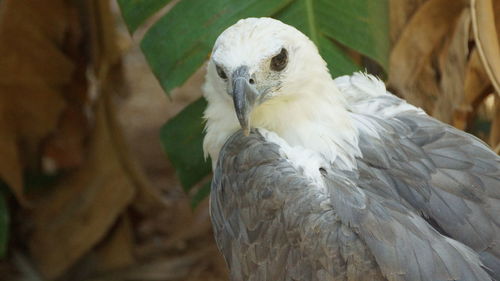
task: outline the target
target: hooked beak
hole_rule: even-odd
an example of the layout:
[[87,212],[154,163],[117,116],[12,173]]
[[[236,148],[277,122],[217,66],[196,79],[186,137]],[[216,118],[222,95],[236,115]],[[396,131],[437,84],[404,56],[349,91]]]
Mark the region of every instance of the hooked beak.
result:
[[257,99],[258,93],[254,86],[250,82],[250,76],[247,66],[241,66],[235,70],[232,75],[232,81],[233,91],[232,93],[235,111],[240,124],[244,134],[247,136],[249,135],[250,129],[249,119],[253,108]]

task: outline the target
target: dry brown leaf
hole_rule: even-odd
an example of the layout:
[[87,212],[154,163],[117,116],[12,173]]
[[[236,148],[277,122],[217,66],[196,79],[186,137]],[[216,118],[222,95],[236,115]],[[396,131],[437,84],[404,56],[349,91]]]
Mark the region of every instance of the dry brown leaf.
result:
[[[449,23],[455,21],[465,6],[464,2],[453,0],[429,0],[422,5],[411,19],[394,46],[390,56],[390,60],[389,83],[394,90],[412,103],[418,106],[423,106],[427,96],[432,93],[418,91],[418,84],[422,84],[433,79],[422,80],[422,73],[425,72],[429,73],[429,63],[434,60],[432,57],[436,52],[437,47],[441,45],[444,37],[450,31],[452,27]],[[432,109],[424,105],[424,109],[428,110]]]
[[65,109],[59,119],[57,127],[44,141],[41,148],[42,154],[42,170],[47,173],[55,173],[61,170],[66,170],[78,167],[84,161],[85,149],[85,141],[91,128],[90,121],[91,117],[91,101],[88,92],[87,70],[91,64],[88,53],[86,48],[88,43],[86,40],[89,35],[84,36],[80,12],[75,9],[69,9],[68,14],[68,29],[62,51],[68,56],[75,65],[70,84],[62,91],[67,104]]
[[210,232],[211,228],[210,218],[209,213],[209,199],[207,196],[200,204],[195,210],[191,219],[186,225],[180,226],[176,228],[174,233],[164,242],[164,247],[169,248],[176,244],[180,241],[186,241],[197,237],[201,237],[205,232]]
[[134,241],[131,222],[127,214],[124,214],[113,228],[109,235],[96,249],[97,266],[96,270],[100,272],[106,272],[132,265],[135,260],[133,254],[133,249]]
[[92,135],[87,160],[80,169],[65,177],[61,183],[55,187],[53,193],[46,197],[33,211],[34,232],[29,242],[31,252],[44,276],[51,279],[60,275],[70,266],[104,237],[117,218],[133,199],[134,188],[123,168],[113,144],[103,102],[98,103],[96,127]]
[[494,0],[493,3],[494,14],[495,24],[496,29],[497,33],[498,40],[500,43],[500,0]]
[[464,102],[469,105],[479,103],[480,96],[485,95],[483,94],[491,85],[491,83],[484,67],[481,61],[478,49],[476,47],[471,53],[467,66],[466,71],[464,86],[465,97],[464,98]]
[[[8,184],[20,202],[24,205],[22,174],[23,168],[38,170],[41,163],[42,155],[46,155],[52,167],[74,167],[81,163],[84,154],[83,147],[87,126],[82,126],[82,119],[86,123],[83,105],[77,103],[76,95],[86,95],[86,61],[80,61],[85,58],[82,42],[78,12],[69,2],[64,0],[38,1],[27,1],[5,0],[0,3],[0,50],[3,58],[0,62],[0,101],[3,105],[0,109],[1,120],[11,126],[0,126],[0,135],[5,145],[0,146],[0,154],[10,156],[0,164],[0,175]],[[77,110],[80,114],[79,118],[66,118],[69,116],[74,117]],[[70,113],[62,114],[69,109]],[[76,119],[80,122],[70,122]],[[42,141],[44,147],[40,149]]]
[[442,121],[448,123],[452,122],[455,109],[460,105],[464,97],[464,84],[463,84],[467,59],[469,53],[468,44],[470,25],[470,11],[466,7],[461,13],[455,25],[453,32],[450,33],[443,48],[438,57],[439,68],[441,73],[440,87],[441,93],[438,95],[432,111],[432,115]]
[[[437,68],[437,63],[433,62],[436,56],[432,55],[427,58],[428,63],[424,63],[417,81],[412,88],[407,91],[403,96],[405,96],[413,104],[424,109],[428,112],[431,112],[431,110],[436,101],[436,100],[440,93],[439,83],[436,79],[437,76],[439,76],[439,71]],[[410,98],[410,96],[414,96],[414,98]]]
[[491,130],[490,134],[489,141],[490,146],[494,149],[496,153],[500,153],[500,96],[498,93],[494,95],[495,102],[494,100],[494,107],[495,109],[494,114],[491,125]]
[[[94,0],[92,1],[88,1],[86,9],[92,16],[87,19],[90,31],[90,34],[93,44],[91,44],[91,57],[93,62],[95,62],[94,69],[93,68],[94,74],[98,81],[104,81],[108,79],[108,75],[110,75],[110,69],[117,63],[119,63],[121,57],[121,53],[115,40],[116,36],[115,27],[112,14],[110,10],[110,4],[106,1],[100,1]],[[113,38],[113,40],[109,40],[109,38]]]
[[[130,252],[133,242],[130,236],[130,226],[122,226],[111,232],[111,236],[103,240],[118,217],[133,201],[140,201],[143,208],[148,210],[160,208],[164,206],[141,171],[129,154],[116,120],[114,106],[111,101],[111,95],[121,88],[116,84],[125,85],[121,83],[120,54],[116,46],[112,14],[109,8],[109,2],[96,0],[86,2],[85,10],[90,17],[85,20],[89,23],[91,57],[93,61],[95,82],[88,88],[97,93],[98,101],[96,112],[96,126],[89,138],[89,154],[81,168],[64,178],[64,182],[54,188],[54,193],[41,205],[37,207],[34,217],[36,228],[30,242],[30,249],[42,272],[50,278],[58,277],[86,253],[99,243],[97,250],[98,256],[104,260],[100,262],[102,270],[125,265],[133,261]],[[82,102],[76,104],[77,114],[81,103],[85,105],[87,101],[85,96],[78,96]],[[50,249],[57,246],[57,250],[47,254]],[[125,249],[125,254],[119,250]]]
[[141,280],[145,281],[152,280],[161,280],[165,281],[172,280],[185,280],[192,270],[194,265],[202,260],[215,255],[218,255],[218,251],[214,245],[210,245],[193,253],[181,256],[171,257],[162,257],[146,263],[103,275],[89,280],[90,281],[124,280]]
[[495,15],[495,11],[492,0],[471,0],[471,11],[473,28],[476,40],[476,44],[482,61],[486,71],[497,93],[500,93],[500,55],[499,34],[496,28]]
[[[120,223],[110,232],[111,227],[135,198],[135,208],[142,212],[151,212],[164,206],[158,192],[152,188],[140,169],[130,157],[115,118],[110,95],[124,89],[120,64],[121,52],[116,48],[114,20],[107,1],[86,1],[76,10],[67,0],[31,1],[0,0],[0,38],[9,38],[0,42],[0,49],[5,59],[0,60],[0,153],[4,160],[0,164],[0,176],[11,188],[20,202],[25,202],[23,193],[22,170],[26,167],[38,169],[42,156],[48,171],[80,167],[71,171],[34,206],[31,215],[33,227],[28,244],[32,256],[42,274],[50,279],[59,277],[73,264],[98,244],[96,251],[101,259],[102,270],[129,264],[132,260],[131,252],[133,241],[128,223]],[[97,110],[95,129],[89,122],[89,114]],[[89,93],[94,93],[98,104],[92,104]],[[95,83],[89,83],[87,77],[94,78]],[[137,189],[139,196],[135,197]]]
[[48,174],[54,174],[61,171],[79,167],[84,162],[86,151],[86,140],[88,136],[88,132],[91,130],[88,116],[84,113],[85,108],[84,104],[76,103],[68,105],[61,115],[59,119],[58,125],[54,132],[45,139],[42,144],[41,169]]
[[60,49],[64,42],[68,19],[64,16],[70,8],[66,1],[27,1],[5,0],[0,3],[0,52],[2,56],[0,63],[0,94],[2,106],[0,114],[3,120],[11,126],[0,126],[0,137],[5,143],[0,148],[0,155],[10,155],[8,161],[2,161],[0,165],[0,174],[10,187],[20,202],[24,202],[22,192],[23,185],[21,168],[26,166],[35,167],[38,163],[38,146],[41,140],[49,134],[56,127],[59,116],[65,106],[65,101],[60,91],[70,83],[74,65]]
[[[116,116],[117,114],[108,98],[108,106],[107,117],[111,125],[109,128],[110,132],[114,135],[113,142],[114,147],[120,152],[118,155],[125,171],[126,171],[137,190],[137,193],[133,203],[133,209],[144,215],[151,215],[165,209],[167,205],[159,190],[153,187],[142,169],[136,161],[130,157],[130,154],[121,129],[117,124]],[[111,87],[115,84],[108,84],[108,87]]]
[[491,84],[487,74],[481,62],[477,48],[474,48],[471,53],[465,70],[464,85],[464,96],[459,106],[455,108],[452,125],[460,129],[465,130],[467,127],[474,110],[474,106],[477,106]]
[[399,0],[390,0],[389,4],[390,30],[390,34],[391,42],[394,43],[397,41],[400,35],[407,23],[413,15],[418,8],[427,0],[407,0],[403,1]]
[[[109,2],[105,1],[94,0],[87,2],[89,13],[95,16],[89,19],[89,27],[93,40],[97,41],[92,46],[92,60],[97,62],[94,69],[94,74],[98,81],[106,81],[106,83],[99,82],[102,91],[114,94],[126,95],[128,90],[124,81],[124,75],[121,62],[122,50],[119,49],[116,40],[115,20],[110,9]],[[114,106],[110,104],[108,98],[107,117],[111,122],[109,128],[114,136],[113,140],[113,144],[116,149],[120,151],[119,156],[123,166],[137,189],[137,195],[133,203],[134,209],[144,215],[157,212],[165,207],[165,203],[159,191],[151,186],[150,182],[137,162],[131,158],[121,130],[116,124],[118,123]]]
[[[11,127],[12,124],[8,123],[3,113],[6,111],[2,108],[7,104],[2,101],[2,97],[0,94],[0,155],[2,155],[2,161],[0,161],[0,179],[4,181],[10,188],[18,200],[23,206],[27,206],[29,204],[24,195],[23,190],[23,181],[21,172],[22,170],[21,162],[19,157],[16,136],[11,132],[15,131]],[[0,93],[1,91],[1,85],[0,87]]]

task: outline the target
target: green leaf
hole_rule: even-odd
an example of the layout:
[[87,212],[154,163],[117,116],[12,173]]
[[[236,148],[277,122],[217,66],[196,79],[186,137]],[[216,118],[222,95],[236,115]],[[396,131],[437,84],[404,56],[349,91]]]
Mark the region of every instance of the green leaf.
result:
[[10,219],[10,215],[6,198],[5,190],[7,190],[6,186],[1,180],[0,183],[0,197],[0,258],[4,258],[7,252],[9,228]]
[[118,3],[121,9],[122,15],[128,28],[130,33],[133,33],[143,22],[149,18],[156,12],[169,3],[172,0],[118,0]]
[[225,29],[240,19],[252,16],[257,17],[270,15],[284,7],[290,1],[282,0],[230,0],[184,0],[179,3],[147,32],[142,42],[141,46],[147,60],[164,89],[168,92],[174,88],[179,86],[189,78],[208,58],[209,53],[218,35]]
[[[361,70],[360,66],[355,64],[352,59],[348,57],[346,53],[340,48],[328,37],[322,31],[322,27],[316,24],[317,17],[317,13],[310,1],[301,0],[297,0],[278,13],[274,15],[274,17],[286,23],[291,24],[308,36],[317,46],[322,56],[328,64],[329,69],[333,77],[348,74]],[[329,2],[327,1],[317,1],[320,2]],[[333,17],[336,15],[330,15]]]
[[337,0],[333,1],[316,1],[317,23],[320,27],[320,31],[330,38],[339,42],[345,46],[361,53],[371,58],[377,62],[387,71],[388,69],[388,57],[390,49],[389,41],[388,4],[387,0]]
[[188,106],[180,113],[164,125],[161,130],[160,135],[163,148],[169,157],[176,170],[177,174],[184,189],[187,191],[195,184],[201,180],[210,173],[211,167],[209,160],[204,159],[202,148],[203,136],[203,130],[202,117],[203,111],[206,106],[206,102],[202,97]]
[[360,71],[361,67],[353,62],[353,60],[344,53],[336,44],[332,44],[331,39],[324,37],[319,38],[320,44],[320,52],[325,61],[330,62],[336,62],[334,63],[328,63],[328,67],[332,76],[337,77],[343,75],[349,75],[356,71]]
[[[168,92],[186,81],[192,74],[206,60],[216,38],[224,29],[233,24],[239,19],[248,17],[273,16],[300,29],[316,43],[334,75],[350,73],[360,68],[339,48],[334,44],[339,44],[357,51],[371,58],[387,70],[389,46],[388,33],[388,7],[387,0],[293,0],[216,0],[212,1],[196,0],[184,0],[179,3],[147,32],[141,45],[143,51],[149,63],[164,89]],[[123,3],[123,10],[132,5]]]

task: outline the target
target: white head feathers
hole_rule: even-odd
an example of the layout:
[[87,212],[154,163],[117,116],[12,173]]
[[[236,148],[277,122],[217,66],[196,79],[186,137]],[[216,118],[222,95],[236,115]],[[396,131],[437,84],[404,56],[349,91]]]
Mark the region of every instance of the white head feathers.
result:
[[[234,89],[235,73],[244,68],[248,82],[245,87],[250,88],[256,97],[255,103],[251,103],[248,115],[250,127],[263,128],[275,132],[291,146],[301,146],[318,152],[328,160],[333,161],[338,157],[345,162],[351,162],[356,151],[343,151],[347,148],[357,150],[357,133],[351,123],[344,99],[335,86],[324,61],[319,54],[315,44],[298,30],[277,20],[266,18],[248,18],[238,22],[224,31],[217,39],[207,69],[206,82],[203,88],[208,104],[205,114],[206,124],[206,136],[204,140],[204,151],[211,156],[214,166],[220,150],[227,138],[241,127],[235,112]],[[279,70],[273,69],[274,58],[284,51],[286,55],[285,67]]]

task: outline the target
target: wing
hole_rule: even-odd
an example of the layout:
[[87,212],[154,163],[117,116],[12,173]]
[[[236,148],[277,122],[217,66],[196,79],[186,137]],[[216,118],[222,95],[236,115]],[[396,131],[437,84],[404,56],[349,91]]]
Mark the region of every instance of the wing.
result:
[[421,213],[426,220],[443,234],[467,245],[479,253],[482,261],[495,279],[500,280],[500,158],[481,141],[473,136],[442,123],[428,116],[421,110],[386,92],[383,83],[372,77],[361,74],[350,75],[336,80],[340,89],[347,97],[360,136],[359,143],[362,154],[358,162],[360,181],[363,188],[410,205]]
[[438,280],[491,280],[487,273],[482,269],[477,255],[465,246],[438,233],[411,208],[392,199],[358,187],[359,175],[354,172],[346,172],[324,166],[320,181],[324,186],[304,176],[302,171],[292,164],[278,145],[267,141],[261,134],[255,132],[246,138],[239,133],[230,138],[222,150],[214,177],[211,196],[211,215],[217,243],[230,269],[232,280],[371,280],[413,280],[417,281]]
[[359,184],[360,180],[359,175],[330,169],[325,177],[331,200],[341,221],[352,228],[371,251],[381,269],[382,274],[390,281],[409,280],[415,281],[436,280],[461,280],[465,281],[480,280],[492,280],[482,267],[478,256],[471,249],[456,241],[442,235],[431,226],[417,213],[396,200],[382,196],[377,190],[364,189]]
[[302,176],[284,157],[278,145],[266,141],[259,133],[254,132],[247,138],[238,133],[229,139],[222,149],[212,183],[211,202],[211,215],[216,241],[229,267],[232,281],[249,280],[269,281],[290,280],[364,280],[369,281],[386,280],[382,276],[373,256],[365,244],[354,231],[340,220],[325,191],[321,191],[312,181]]

